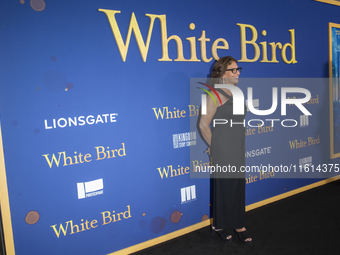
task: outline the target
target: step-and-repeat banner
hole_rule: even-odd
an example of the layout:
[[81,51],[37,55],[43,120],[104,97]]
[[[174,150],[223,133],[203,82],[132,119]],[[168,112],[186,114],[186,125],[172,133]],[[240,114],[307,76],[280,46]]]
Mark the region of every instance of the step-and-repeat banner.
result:
[[[329,22],[340,23],[339,7],[314,1],[221,1],[121,1],[103,0],[93,1],[5,0],[0,3],[0,100],[1,128],[4,164],[1,169],[1,206],[8,253],[24,254],[108,254],[208,220],[210,216],[210,180],[205,176],[196,178],[194,170],[209,166],[204,144],[196,127],[201,105],[202,85],[205,81],[216,59],[230,55],[236,58],[243,69],[239,85],[245,100],[249,98],[248,88],[252,86],[252,97],[246,120],[246,165],[256,167],[260,171],[246,172],[247,192],[247,205],[252,204],[338,174],[340,161],[335,157],[331,159],[330,145],[337,154],[337,109],[338,99],[329,106]],[[289,90],[293,87],[300,87],[310,92],[310,99],[299,104],[308,94]],[[274,109],[268,116],[257,113],[268,109]],[[335,135],[330,139],[330,120]],[[339,60],[338,53],[333,53],[334,63]],[[337,99],[339,91],[335,89],[331,91]],[[287,175],[288,168],[297,175]],[[273,103],[276,95],[277,107]]]

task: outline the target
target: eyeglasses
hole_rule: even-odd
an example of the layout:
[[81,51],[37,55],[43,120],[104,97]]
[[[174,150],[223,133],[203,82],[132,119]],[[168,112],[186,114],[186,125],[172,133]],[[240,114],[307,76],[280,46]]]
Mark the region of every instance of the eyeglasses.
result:
[[234,74],[236,74],[238,70],[241,74],[242,69],[243,68],[239,67],[238,68],[226,69],[226,71],[230,71]]

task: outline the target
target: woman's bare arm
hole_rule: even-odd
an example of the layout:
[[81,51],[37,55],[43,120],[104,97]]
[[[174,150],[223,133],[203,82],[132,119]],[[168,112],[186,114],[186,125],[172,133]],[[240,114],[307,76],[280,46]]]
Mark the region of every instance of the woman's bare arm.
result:
[[204,140],[205,140],[209,147],[211,146],[211,144],[212,132],[210,128],[210,124],[216,112],[217,108],[212,98],[211,97],[207,97],[207,114],[205,115],[201,115],[199,125],[198,125]]

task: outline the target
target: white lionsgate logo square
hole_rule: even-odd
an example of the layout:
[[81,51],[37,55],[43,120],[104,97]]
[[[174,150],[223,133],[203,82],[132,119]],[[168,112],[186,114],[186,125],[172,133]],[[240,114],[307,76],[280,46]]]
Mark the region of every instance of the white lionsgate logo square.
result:
[[193,186],[184,187],[186,188],[181,188],[181,204],[193,201],[194,200],[196,200],[196,190],[195,185],[191,185]]
[[82,199],[86,197],[89,197],[98,195],[103,194],[103,179],[101,178],[102,179],[93,180],[93,181],[77,183],[78,199]]

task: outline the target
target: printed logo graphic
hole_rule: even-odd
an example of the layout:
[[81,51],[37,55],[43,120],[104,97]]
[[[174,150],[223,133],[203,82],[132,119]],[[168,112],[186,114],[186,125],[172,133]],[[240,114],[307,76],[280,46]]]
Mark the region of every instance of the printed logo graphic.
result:
[[307,157],[299,159],[299,164],[301,170],[301,167],[310,166],[312,165],[312,156],[308,156],[310,157]]
[[300,127],[305,127],[309,126],[309,116],[307,115],[300,115]]
[[196,145],[196,131],[194,131],[192,132],[183,133],[177,134],[173,134],[173,147],[174,149],[178,148],[182,148],[183,147]]
[[82,199],[84,198],[98,195],[103,194],[103,179],[101,178],[102,179],[93,180],[93,181],[77,183],[78,199]]
[[195,185],[191,185],[193,186],[184,187],[186,188],[181,188],[181,204],[190,202],[196,200],[196,190]]
[[107,114],[99,114],[96,116],[92,115],[84,116],[68,117],[66,118],[52,119],[52,121],[45,119],[44,121],[44,125],[45,129],[50,129],[63,128],[68,127],[89,125],[98,124],[112,123],[117,122],[116,118],[118,115],[118,113],[109,113]]
[[271,151],[272,147],[266,147],[262,148],[256,149],[249,151],[248,150],[245,154],[246,159],[247,158],[260,156],[262,155],[271,153]]

